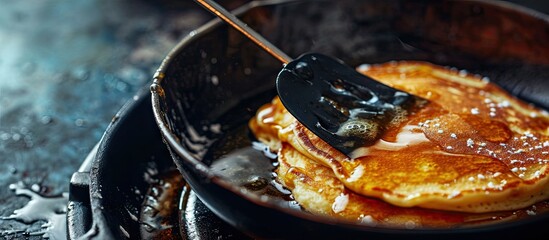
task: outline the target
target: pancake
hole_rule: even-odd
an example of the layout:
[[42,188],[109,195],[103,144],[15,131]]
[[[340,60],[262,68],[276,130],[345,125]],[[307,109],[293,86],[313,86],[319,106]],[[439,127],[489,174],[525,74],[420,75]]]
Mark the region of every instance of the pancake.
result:
[[[359,67],[359,71],[385,84],[427,99],[431,102],[418,111],[408,114],[400,125],[386,131],[374,145],[361,148],[352,153],[350,158],[336,150],[320,139],[293,118],[276,98],[270,103],[261,108],[255,118],[250,121],[250,127],[258,139],[275,151],[281,150],[283,145],[288,145],[289,152],[295,151],[305,158],[329,169],[345,189],[363,197],[376,198],[398,207],[420,207],[430,209],[475,213],[515,210],[528,207],[549,197],[549,118],[548,113],[518,100],[484,78],[422,62],[393,62],[385,64]],[[308,200],[299,203],[306,207]],[[293,189],[294,196],[300,190]]]
[[398,207],[375,198],[365,197],[354,192],[345,187],[342,182],[338,180],[331,169],[312,160],[294,149],[290,144],[283,143],[279,151],[279,166],[275,171],[277,180],[292,191],[293,198],[306,210],[317,215],[322,215],[344,220],[351,221],[369,226],[397,228],[449,228],[470,227],[503,222],[525,218],[531,215],[543,213],[549,211],[549,202],[543,202],[533,205],[528,208],[515,211],[484,213],[467,213],[433,210],[415,207],[409,208]]

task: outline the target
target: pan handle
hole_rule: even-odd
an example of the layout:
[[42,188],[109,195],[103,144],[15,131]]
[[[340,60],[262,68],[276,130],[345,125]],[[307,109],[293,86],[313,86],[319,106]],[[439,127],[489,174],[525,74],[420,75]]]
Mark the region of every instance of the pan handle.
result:
[[67,207],[67,214],[66,218],[67,226],[67,239],[78,239],[90,230],[93,222],[92,217],[89,191],[90,181],[90,176],[89,174],[92,162],[98,150],[99,143],[97,143],[84,160],[78,171],[73,174],[70,181],[69,192],[69,201]]

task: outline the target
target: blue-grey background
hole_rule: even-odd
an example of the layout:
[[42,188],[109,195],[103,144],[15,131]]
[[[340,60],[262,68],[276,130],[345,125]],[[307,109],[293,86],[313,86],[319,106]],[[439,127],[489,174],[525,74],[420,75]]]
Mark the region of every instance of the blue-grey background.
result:
[[[21,181],[27,186],[43,195],[52,196],[68,191],[70,177],[78,168],[84,158],[100,138],[114,115],[125,102],[132,98],[137,91],[150,83],[153,74],[163,58],[176,43],[190,31],[212,17],[189,1],[89,0],[0,0],[0,217],[7,217],[30,200],[26,197],[18,196],[7,186]],[[22,238],[22,234],[12,234],[9,230],[26,230],[25,224],[12,220],[0,219],[0,237],[8,239]],[[39,228],[45,221],[36,221],[33,228]]]

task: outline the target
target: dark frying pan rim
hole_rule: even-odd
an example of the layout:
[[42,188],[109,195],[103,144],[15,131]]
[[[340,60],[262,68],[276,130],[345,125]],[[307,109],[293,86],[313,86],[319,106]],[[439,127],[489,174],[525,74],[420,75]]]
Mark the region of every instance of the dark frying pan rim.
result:
[[[549,215],[532,216],[527,219],[511,222],[507,222],[483,226],[448,229],[403,229],[383,227],[372,227],[345,221],[340,221],[329,217],[306,214],[283,206],[272,201],[267,201],[263,200],[257,195],[241,191],[241,189],[218,177],[211,171],[207,165],[195,158],[180,145],[175,134],[171,132],[167,124],[162,117],[161,104],[161,98],[164,97],[164,90],[161,85],[165,77],[167,70],[171,64],[173,58],[181,52],[189,45],[207,33],[216,29],[223,23],[217,18],[212,20],[191,32],[178,43],[167,55],[153,76],[153,82],[150,87],[152,106],[155,120],[166,143],[185,161],[209,181],[220,186],[249,201],[260,206],[277,210],[296,217],[311,221],[333,225],[334,224],[352,229],[381,233],[402,234],[437,234],[460,233],[489,232],[511,227],[549,219]],[[507,9],[519,12],[544,21],[549,24],[549,16],[531,9],[508,2],[488,0],[468,0],[468,1],[492,5],[503,9]],[[264,1],[253,1],[246,4],[231,12],[236,15],[241,15],[256,7],[275,5],[291,2],[302,2],[308,0],[268,0]]]

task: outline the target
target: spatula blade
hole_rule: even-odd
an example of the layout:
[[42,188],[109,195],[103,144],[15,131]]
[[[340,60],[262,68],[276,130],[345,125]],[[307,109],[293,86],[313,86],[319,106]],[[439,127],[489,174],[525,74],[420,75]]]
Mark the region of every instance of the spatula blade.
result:
[[374,144],[396,116],[404,113],[420,101],[427,102],[414,95],[392,88],[358,72],[341,61],[321,54],[311,53],[303,55],[287,64],[278,75],[276,83],[278,94],[283,104],[296,119],[320,138],[335,148],[348,156],[356,149]]

